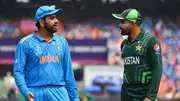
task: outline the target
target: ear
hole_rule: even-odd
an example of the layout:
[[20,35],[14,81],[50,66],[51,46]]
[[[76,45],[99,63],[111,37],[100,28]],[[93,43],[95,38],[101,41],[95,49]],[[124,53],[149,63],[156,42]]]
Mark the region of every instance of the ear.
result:
[[131,27],[136,26],[136,22],[131,22]]
[[43,22],[45,21],[41,19],[39,20],[40,26],[44,27],[45,22]]

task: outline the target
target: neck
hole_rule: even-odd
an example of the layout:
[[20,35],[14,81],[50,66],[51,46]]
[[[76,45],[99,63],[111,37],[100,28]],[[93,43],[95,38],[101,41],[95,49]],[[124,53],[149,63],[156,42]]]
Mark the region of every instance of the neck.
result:
[[132,30],[132,31],[128,38],[129,38],[130,41],[134,41],[139,34],[141,30],[140,31],[140,27],[141,26],[137,25],[133,27]]
[[44,29],[39,29],[38,31],[38,35],[43,38],[44,38],[46,42],[48,42],[52,39],[53,35],[52,33]]

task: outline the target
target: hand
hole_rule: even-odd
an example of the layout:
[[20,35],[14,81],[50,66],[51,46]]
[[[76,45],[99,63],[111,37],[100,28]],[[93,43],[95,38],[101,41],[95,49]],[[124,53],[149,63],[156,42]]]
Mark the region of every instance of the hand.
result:
[[147,98],[146,98],[142,101],[153,101],[151,100]]
[[28,101],[34,101],[34,94],[31,92],[29,92],[28,95]]

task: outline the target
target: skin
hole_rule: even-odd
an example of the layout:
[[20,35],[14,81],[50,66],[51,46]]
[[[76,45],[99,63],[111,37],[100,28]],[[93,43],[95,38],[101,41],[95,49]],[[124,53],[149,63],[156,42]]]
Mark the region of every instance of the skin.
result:
[[28,101],[34,101],[34,94],[31,92],[29,92],[28,95]]
[[134,41],[135,40],[137,35],[140,33],[141,29],[140,30],[140,25],[137,24],[133,22],[126,20],[120,20],[119,28],[121,29],[121,35],[128,35],[129,42],[130,41]]
[[[38,29],[38,34],[39,36],[44,38],[46,42],[48,42],[52,40],[53,34],[53,33],[57,31],[57,27],[58,21],[57,16],[54,14],[50,15],[49,15],[45,17],[39,21],[40,25],[40,29]],[[28,101],[34,101],[34,94],[31,92],[29,92],[28,95]]]
[[40,29],[38,30],[38,34],[39,36],[44,38],[46,41],[47,42],[49,42],[52,38],[53,33],[57,31],[58,20],[56,15],[54,14],[50,15],[49,15],[45,17],[39,21],[40,25]]

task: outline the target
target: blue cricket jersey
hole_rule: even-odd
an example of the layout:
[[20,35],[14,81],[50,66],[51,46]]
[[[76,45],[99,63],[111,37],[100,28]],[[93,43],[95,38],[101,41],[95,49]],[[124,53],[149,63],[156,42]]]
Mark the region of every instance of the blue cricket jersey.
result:
[[15,54],[14,69],[14,77],[17,85],[21,93],[26,97],[27,97],[29,91],[28,87],[53,85],[58,86],[58,85],[63,86],[66,88],[71,101],[74,101],[79,99],[78,92],[76,87],[76,83],[74,77],[74,75],[72,69],[71,58],[68,44],[65,38],[54,33],[53,36],[52,40],[49,42],[45,42],[45,40],[39,36],[37,35],[36,30],[35,32],[21,39],[17,46]]

